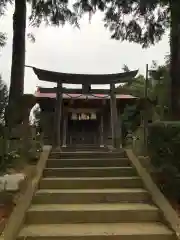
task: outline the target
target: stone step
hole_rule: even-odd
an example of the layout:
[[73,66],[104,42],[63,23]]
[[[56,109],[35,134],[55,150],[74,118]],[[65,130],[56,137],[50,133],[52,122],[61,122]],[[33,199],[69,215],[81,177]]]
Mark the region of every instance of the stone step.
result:
[[28,211],[26,215],[25,224],[50,224],[73,223],[100,223],[131,222],[156,222],[160,221],[160,214],[158,208],[152,205],[148,204],[140,203],[136,204],[124,203],[110,203],[106,204],[45,204],[40,204],[32,205]]
[[111,203],[124,202],[135,203],[142,202],[147,203],[151,201],[150,195],[149,194],[146,190],[139,188],[135,188],[129,189],[131,188],[127,189],[48,189],[38,190],[35,195],[33,199],[33,203],[36,204],[80,204],[101,203]]
[[97,158],[101,158],[105,159],[114,158],[127,157],[125,152],[124,151],[118,152],[102,152],[84,151],[79,151],[75,152],[71,151],[73,152],[51,152],[49,158],[61,159],[61,158],[65,159],[80,158],[91,158],[89,159]]
[[119,239],[124,240],[174,240],[176,239],[173,232],[163,225],[159,223],[145,223],[139,222],[141,223],[125,223],[101,224],[103,223],[95,224],[60,224],[54,225],[50,224],[38,225],[34,225],[24,226],[19,235],[18,240],[68,240],[82,240],[86,239],[91,240],[115,240]]
[[136,177],[90,177],[70,178],[64,178],[66,177],[58,178],[53,178],[55,177],[49,178],[43,178],[40,182],[40,186],[39,184],[40,189],[92,189],[117,188],[142,188],[143,184],[140,178],[135,176]]
[[91,151],[95,152],[93,151],[102,152],[109,152],[109,149],[107,147],[103,147],[101,148],[100,146],[94,145],[71,145],[73,146],[63,147],[62,146],[61,151],[64,152],[70,152],[75,151],[73,152],[80,151]]
[[135,176],[137,175],[136,170],[132,167],[87,167],[82,167],[78,168],[46,168],[43,173],[43,176],[46,177],[109,177],[128,176]]
[[51,168],[70,167],[107,167],[116,166],[125,167],[130,166],[130,160],[129,162],[128,158],[120,158],[100,159],[96,158],[92,159],[85,159],[87,158],[81,159],[76,158],[72,159],[49,159],[47,162],[47,168]]

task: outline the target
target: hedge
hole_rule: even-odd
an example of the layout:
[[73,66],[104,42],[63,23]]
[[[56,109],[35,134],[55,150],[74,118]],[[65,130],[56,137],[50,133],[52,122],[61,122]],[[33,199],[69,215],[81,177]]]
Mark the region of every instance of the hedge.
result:
[[148,150],[151,161],[153,165],[156,169],[158,174],[158,178],[161,189],[164,193],[166,195],[171,198],[175,198],[180,200],[180,122],[167,122],[159,121],[149,125],[148,144]]

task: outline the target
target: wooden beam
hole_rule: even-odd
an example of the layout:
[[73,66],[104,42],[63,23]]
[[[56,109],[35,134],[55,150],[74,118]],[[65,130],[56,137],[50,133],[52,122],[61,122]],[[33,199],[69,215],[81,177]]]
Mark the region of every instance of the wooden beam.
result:
[[83,90],[85,89],[73,89],[63,88],[63,93],[74,94],[109,94],[110,90],[108,89],[90,89],[88,92],[88,93]]
[[[62,88],[62,92],[64,93],[71,94],[88,94],[84,92],[83,89],[78,89],[66,88]],[[87,93],[90,94],[105,94],[109,95],[110,93],[110,89],[89,89],[91,90]],[[41,93],[55,93],[57,92],[57,88],[42,88],[40,87],[39,89]],[[124,93],[120,88],[115,88],[114,91],[116,94],[126,94],[128,93]]]
[[41,80],[49,82],[58,82],[74,84],[96,84],[94,85],[117,83],[123,83],[131,81],[137,75],[138,71],[138,70],[127,72],[111,74],[77,74],[69,73],[55,72],[37,68],[36,67],[32,67],[34,72],[37,76],[39,80]]
[[67,113],[68,112],[75,113],[95,113],[101,110],[98,108],[66,108]]

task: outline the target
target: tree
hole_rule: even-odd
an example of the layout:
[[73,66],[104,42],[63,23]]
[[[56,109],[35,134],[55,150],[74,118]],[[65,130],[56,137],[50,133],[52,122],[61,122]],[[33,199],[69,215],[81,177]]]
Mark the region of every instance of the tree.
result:
[[[7,125],[9,126],[10,130],[13,124],[16,124],[16,118],[19,122],[19,117],[13,115],[15,107],[17,110],[17,106],[21,107],[21,96],[23,95],[24,87],[24,77],[25,55],[25,47],[26,25],[26,6],[27,2],[31,4],[32,8],[32,13],[30,19],[31,24],[36,26],[40,26],[41,22],[45,22],[49,24],[53,24],[57,25],[64,24],[67,20],[72,24],[77,25],[77,19],[75,14],[71,12],[68,8],[68,1],[63,1],[57,0],[58,1],[49,0],[51,1],[28,0],[14,0],[15,4],[15,8],[13,18],[13,50],[12,55],[11,78],[10,85],[9,102],[7,112]],[[16,115],[18,114],[18,109],[15,114]],[[32,38],[28,33],[28,36]]]
[[10,93],[10,101],[15,101],[23,94],[24,86],[24,75],[25,55],[25,44],[26,24],[26,0],[20,0],[22,1],[15,0],[15,9],[13,17],[13,42],[12,63],[11,72]]
[[[156,62],[154,61],[153,61],[151,69],[149,72],[148,85],[147,84],[148,92],[148,99],[155,108],[154,109],[158,114],[160,118],[160,119],[164,119],[168,118],[169,120],[170,106],[170,86],[169,65],[169,59],[167,55],[165,58],[165,64],[163,65],[158,66]],[[139,98],[144,98],[145,86],[145,79],[143,75],[139,75],[133,79],[129,83],[124,84],[124,85],[119,87],[119,91],[123,93],[130,94]],[[126,67],[123,67],[124,70],[129,69],[127,65]]]
[[112,0],[79,0],[73,5],[77,13],[82,14],[87,12],[92,14],[98,9],[102,11],[105,15],[104,19],[105,25],[110,31],[113,39],[124,41],[125,40],[141,44],[144,48],[156,43],[161,40],[163,35],[165,34],[166,30],[170,28],[170,46],[171,50],[170,61],[171,91],[171,103],[172,113],[174,118],[178,118],[180,111],[180,79],[179,81],[180,73],[180,29],[180,0],[118,0],[120,1]]
[[0,35],[0,47],[4,47],[4,46],[6,43],[6,34],[1,32]]
[[29,0],[27,1],[31,3],[32,9],[30,19],[31,24],[32,24],[39,27],[42,22],[44,22],[48,25],[52,25],[61,26],[68,22],[72,25],[79,27],[78,26],[78,18],[76,13],[72,11],[69,7],[69,1],[67,0],[47,0],[49,1],[41,0]]
[[[119,87],[119,91],[125,94],[130,94],[137,97],[143,98],[144,96],[145,80],[144,76],[143,75],[139,75],[133,79],[131,79],[133,80],[129,82],[131,83],[127,83],[122,86]],[[152,95],[152,89],[151,82],[149,79],[148,90],[148,96],[151,97]]]
[[169,66],[169,59],[166,55],[165,60],[165,64],[163,65],[158,66],[155,64],[153,68],[154,69],[150,71],[150,76],[152,80],[153,84],[153,96],[157,98],[157,104],[156,109],[159,113],[161,117],[161,119],[164,119],[169,118],[170,114],[170,85]]
[[125,63],[122,68],[123,71],[126,72],[130,72],[130,69],[129,68]]

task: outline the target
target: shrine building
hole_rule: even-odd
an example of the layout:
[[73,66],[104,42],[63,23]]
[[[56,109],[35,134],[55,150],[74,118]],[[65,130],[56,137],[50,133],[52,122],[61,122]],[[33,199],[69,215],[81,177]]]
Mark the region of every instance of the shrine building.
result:
[[[32,67],[39,80],[48,82],[57,83],[57,87],[51,88],[45,88],[39,87],[35,93],[36,101],[40,105],[41,111],[41,124],[44,135],[44,140],[46,144],[51,144],[58,147],[77,146],[98,146],[103,147],[112,146],[114,150],[122,147],[121,120],[121,115],[126,104],[132,104],[138,99],[131,95],[120,94],[118,88],[115,87],[115,84],[131,82],[137,74],[138,71],[132,71],[123,73],[109,74],[74,74],[54,72]],[[91,85],[106,85],[110,85],[109,89],[93,89]],[[80,85],[83,87],[76,89],[68,88],[64,87],[64,84],[71,84]]]

